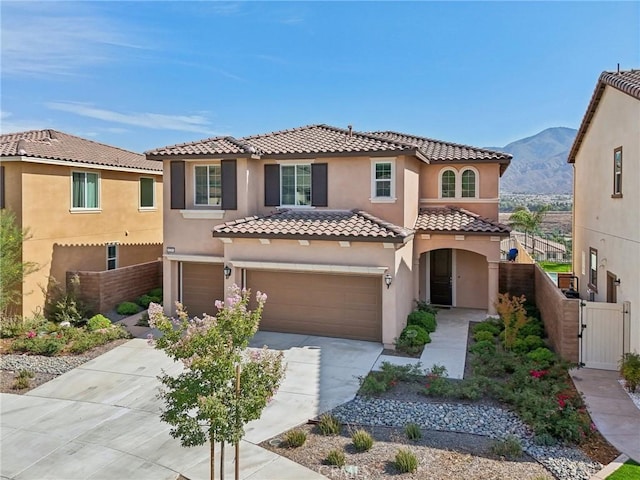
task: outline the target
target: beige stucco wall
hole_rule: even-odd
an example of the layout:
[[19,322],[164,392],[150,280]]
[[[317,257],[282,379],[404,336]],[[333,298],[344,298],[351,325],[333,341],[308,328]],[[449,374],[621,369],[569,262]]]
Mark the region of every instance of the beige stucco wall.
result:
[[[496,163],[488,164],[463,164],[457,165],[435,164],[425,164],[421,165],[420,184],[420,205],[424,207],[443,205],[451,205],[466,209],[492,220],[498,221],[498,209],[500,165]],[[473,167],[478,173],[478,195],[476,199],[458,198],[439,198],[439,178],[443,169],[452,169],[459,173],[467,167]]]
[[[5,164],[19,163],[22,169],[21,186],[22,224],[30,229],[32,237],[23,244],[23,258],[37,263],[41,267],[38,272],[27,277],[24,284],[23,314],[27,315],[41,307],[44,299],[41,287],[46,287],[49,276],[53,276],[63,284],[67,269],[106,270],[106,243],[113,242],[140,245],[145,253],[141,256],[148,259],[159,252],[158,245],[162,243],[162,176],[156,175],[105,170],[72,168],[68,166],[31,163],[22,161]],[[100,201],[101,211],[82,213],[71,212],[71,171],[99,172],[100,176]],[[139,211],[139,180],[141,176],[155,178],[156,209]],[[70,246],[99,246],[73,250]],[[143,247],[147,243],[149,252]]]
[[[574,271],[579,278],[579,287],[582,298],[588,298],[589,248],[594,247],[598,252],[598,291],[595,295],[595,301],[607,301],[606,278],[608,271],[616,275],[622,283],[617,287],[617,302],[630,301],[631,307],[630,350],[640,352],[640,123],[640,101],[611,87],[607,86],[578,153],[574,165]],[[614,149],[623,146],[623,157],[622,198],[611,198],[613,187],[613,161]]]
[[458,307],[469,308],[488,309],[488,295],[487,291],[488,279],[488,265],[485,257],[475,253],[464,250],[456,250],[456,266],[455,270],[456,294],[456,304]]

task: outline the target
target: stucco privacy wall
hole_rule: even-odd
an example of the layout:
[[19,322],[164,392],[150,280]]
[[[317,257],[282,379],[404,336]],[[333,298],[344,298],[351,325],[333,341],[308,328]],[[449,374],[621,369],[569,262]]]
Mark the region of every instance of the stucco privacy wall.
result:
[[484,256],[464,250],[456,250],[456,306],[464,308],[488,309],[489,305],[487,289],[488,281],[488,264]]
[[579,299],[567,299],[549,277],[538,265],[501,262],[499,266],[500,274],[500,292],[515,296],[523,295],[529,300],[535,302],[540,312],[552,348],[564,359],[571,362],[578,362],[578,345]]
[[[574,168],[574,272],[579,278],[579,288],[582,298],[588,298],[589,278],[589,247],[597,249],[598,259],[597,273],[598,279],[597,291],[593,294],[595,301],[607,301],[607,271],[620,278],[620,285],[615,289],[617,303],[627,301],[631,302],[630,337],[630,350],[640,352],[640,272],[640,141],[640,101],[607,85],[575,159]],[[613,191],[613,160],[614,150],[619,147],[623,148],[622,181],[622,198],[611,198]]]
[[95,272],[79,271],[75,272],[71,271],[66,273],[66,280],[68,285],[73,275],[77,274],[80,280],[80,296],[92,306],[96,312],[104,313],[114,308],[123,301],[131,301],[155,288],[162,286],[162,261],[153,261],[106,271]]

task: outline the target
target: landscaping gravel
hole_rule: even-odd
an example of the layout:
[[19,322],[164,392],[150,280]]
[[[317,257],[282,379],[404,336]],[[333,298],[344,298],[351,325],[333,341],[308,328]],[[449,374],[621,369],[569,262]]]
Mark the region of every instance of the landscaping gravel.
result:
[[622,386],[624,390],[629,396],[637,408],[640,409],[640,390],[636,390],[636,392],[630,392],[625,386],[625,381],[622,379],[620,379],[619,382],[621,386]]
[[441,403],[424,403],[408,402],[386,399],[367,398],[358,396],[353,400],[337,407],[331,412],[344,423],[378,426],[402,427],[411,421],[426,429],[482,435],[497,439],[502,439],[510,435],[517,437],[521,443],[523,450],[549,470],[560,480],[586,480],[602,468],[602,465],[589,459],[585,454],[576,448],[560,446],[540,446],[533,443],[533,434],[513,412],[497,407]]
[[0,369],[16,371],[23,370],[27,370],[38,373],[44,373],[58,375],[62,374],[90,360],[90,357],[76,356],[61,356],[55,357],[36,355],[19,355],[14,354],[10,355],[3,355],[0,359]]

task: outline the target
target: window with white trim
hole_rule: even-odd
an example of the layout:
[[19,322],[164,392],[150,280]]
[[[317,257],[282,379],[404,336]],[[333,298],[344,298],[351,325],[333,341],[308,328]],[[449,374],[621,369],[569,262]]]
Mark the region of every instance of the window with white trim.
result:
[[476,198],[476,174],[473,170],[469,169],[464,169],[461,174],[461,196],[464,198]]
[[283,206],[311,206],[311,164],[300,164],[284,165],[280,165],[280,176],[281,198],[280,204]]
[[456,195],[456,173],[452,170],[444,170],[441,175],[441,188],[440,190],[441,194],[441,198],[454,198]]
[[589,279],[588,286],[595,292],[597,292],[597,277],[598,255],[598,251],[594,248],[589,247]]
[[118,255],[117,243],[111,243],[107,244],[106,251],[106,258],[107,270],[112,270],[117,268],[117,259]]
[[220,164],[214,164],[212,165],[197,165],[194,167],[195,181],[195,197],[194,204],[200,206],[206,205],[209,206],[220,206],[222,202],[222,177]]
[[614,164],[613,187],[613,197],[616,198],[622,197],[622,147],[619,147],[614,150]]
[[479,173],[474,167],[464,167],[460,172],[451,167],[446,167],[440,170],[439,179],[439,198],[450,198],[461,199],[478,198],[479,184]]
[[72,172],[72,200],[71,205],[72,209],[82,210],[83,209],[99,209],[99,185],[100,177],[98,173],[84,172]]
[[379,159],[377,160],[373,160],[371,166],[371,199],[374,201],[395,201],[395,164],[393,159]]
[[150,177],[140,177],[139,182],[139,207],[142,209],[150,209],[155,208],[155,182],[154,178]]

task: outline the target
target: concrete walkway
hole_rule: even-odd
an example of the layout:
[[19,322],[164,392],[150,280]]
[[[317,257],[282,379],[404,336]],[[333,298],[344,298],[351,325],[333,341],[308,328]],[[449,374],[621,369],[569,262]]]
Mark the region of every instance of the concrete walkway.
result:
[[578,391],[583,394],[588,409],[593,421],[600,432],[610,443],[620,451],[636,461],[640,461],[640,412],[618,381],[619,377],[619,372],[594,369],[580,368],[582,369],[574,369],[569,372]]
[[[182,448],[177,440],[170,437],[168,425],[160,421],[161,402],[157,397],[159,383],[156,377],[163,370],[170,374],[181,372],[181,365],[173,362],[162,352],[151,347],[142,339],[134,339],[82,365],[23,395],[0,394],[0,475],[3,479],[38,480],[46,479],[67,480],[104,479],[175,480],[180,473],[191,480],[209,479],[209,446]],[[283,350],[288,367],[286,377],[277,394],[259,419],[247,425],[245,438],[241,443],[241,478],[247,480],[270,479],[323,479],[322,475],[259,447],[258,443],[293,427],[353,397],[359,387],[358,376],[368,373],[383,348],[377,343],[260,332],[254,340],[253,346],[267,345]],[[234,449],[228,446],[225,457],[226,478],[233,478]]]
[[456,308],[439,310],[437,316],[437,330],[430,335],[432,342],[426,345],[420,357],[415,359],[390,355],[381,355],[373,368],[378,371],[383,361],[398,365],[416,364],[420,362],[423,369],[429,369],[435,364],[443,366],[447,369],[447,378],[462,379],[464,375],[467,345],[469,322],[479,322],[487,319],[487,312],[483,310]]

